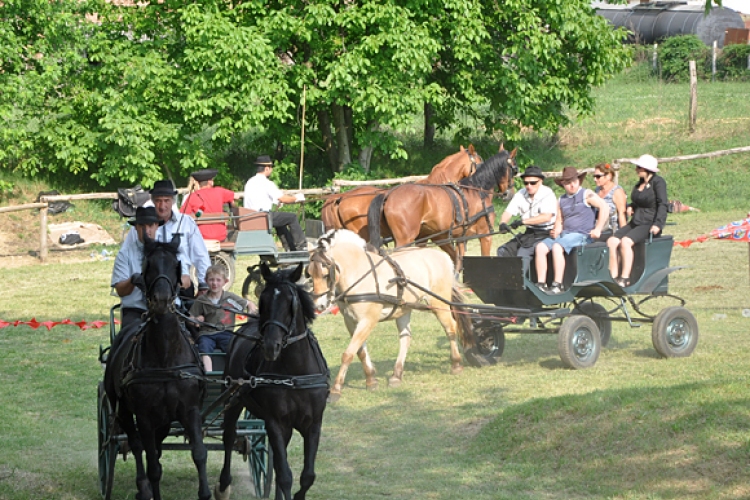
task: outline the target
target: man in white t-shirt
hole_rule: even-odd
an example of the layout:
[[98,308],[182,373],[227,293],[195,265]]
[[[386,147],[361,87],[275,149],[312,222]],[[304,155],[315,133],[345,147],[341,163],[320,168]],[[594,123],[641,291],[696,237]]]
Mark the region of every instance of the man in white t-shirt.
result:
[[[261,154],[256,160],[257,173],[247,181],[244,190],[244,207],[258,211],[270,212],[274,205],[281,203],[300,203],[305,201],[304,194],[299,193],[294,196],[285,194],[269,178],[272,172],[273,166],[270,156]],[[306,238],[294,213],[275,211],[272,215],[271,219],[273,227],[277,229],[278,234],[284,237],[290,250],[307,250]]]
[[[542,171],[538,166],[530,165],[521,176],[524,182],[524,187],[515,194],[506,208],[501,217],[499,228],[501,233],[506,233],[523,225],[526,226],[526,231],[517,235],[508,242],[498,248],[497,255],[503,257],[519,256],[524,258],[524,269],[528,268],[528,263],[533,255],[537,243],[550,236],[550,232],[554,225],[557,212],[557,198],[551,188],[543,185],[545,177]],[[522,218],[508,225],[512,216],[519,216]]]

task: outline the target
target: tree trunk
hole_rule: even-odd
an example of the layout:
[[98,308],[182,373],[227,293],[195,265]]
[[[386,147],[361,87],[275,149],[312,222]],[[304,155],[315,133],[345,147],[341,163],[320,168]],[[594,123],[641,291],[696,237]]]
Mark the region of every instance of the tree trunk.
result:
[[[362,167],[364,171],[369,173],[371,160],[374,149],[371,143],[367,145],[362,147],[359,154],[359,162]],[[379,126],[377,120],[371,120],[368,124],[368,131],[376,131]]]
[[339,172],[343,170],[345,166],[349,165],[351,162],[351,145],[349,141],[349,133],[346,126],[345,112],[343,107],[341,105],[333,104],[332,106],[333,122],[336,132],[336,143],[338,150],[338,158],[336,167],[336,171]]
[[344,116],[346,129],[347,131],[348,143],[350,146],[350,152],[353,147],[354,143],[354,136],[353,113],[353,109],[349,106],[344,106]]
[[322,137],[323,145],[327,155],[330,167],[333,173],[337,172],[338,151],[334,139],[331,127],[330,116],[328,111],[324,109],[318,112],[318,118],[320,130]]
[[434,113],[434,109],[430,103],[424,103],[424,136],[423,143],[425,148],[430,147],[434,145],[435,127],[433,120]]

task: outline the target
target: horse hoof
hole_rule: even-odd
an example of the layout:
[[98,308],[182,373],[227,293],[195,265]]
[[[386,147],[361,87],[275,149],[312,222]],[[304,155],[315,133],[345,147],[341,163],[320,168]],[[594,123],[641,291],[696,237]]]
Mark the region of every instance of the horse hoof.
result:
[[379,382],[376,380],[371,383],[366,384],[366,389],[369,391],[373,391],[377,390],[379,386]]
[[231,492],[231,485],[228,485],[226,489],[225,489],[223,493],[220,489],[220,485],[217,484],[214,489],[214,496],[215,500],[229,500]]
[[389,388],[397,388],[401,385],[402,381],[402,380],[396,377],[391,377],[388,384]]
[[451,374],[453,375],[457,375],[463,372],[463,366],[459,365],[457,366],[453,366],[451,369]]
[[328,398],[328,403],[333,404],[339,401],[341,396],[341,394],[337,392],[336,393],[332,392],[330,392]]

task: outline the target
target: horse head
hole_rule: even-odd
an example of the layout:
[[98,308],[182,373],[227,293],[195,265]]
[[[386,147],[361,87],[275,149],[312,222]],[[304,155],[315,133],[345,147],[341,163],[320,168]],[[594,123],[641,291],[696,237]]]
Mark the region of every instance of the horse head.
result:
[[298,282],[302,276],[303,266],[301,262],[293,271],[283,270],[275,273],[271,271],[268,265],[264,263],[261,266],[261,273],[266,283],[259,299],[259,321],[265,360],[275,362],[285,347],[305,337],[308,331],[308,326],[315,317],[315,310],[312,300],[309,295]]
[[460,185],[471,186],[485,190],[496,190],[500,193],[505,193],[513,186],[513,179],[517,172],[517,165],[515,159],[517,152],[517,147],[511,151],[506,151],[501,143],[498,153],[489,158],[478,167],[475,173],[460,182]]
[[349,230],[341,229],[329,231],[318,239],[317,245],[311,254],[309,264],[307,268],[307,276],[311,278],[313,287],[312,297],[317,311],[321,312],[328,308],[333,302],[336,286],[342,270],[335,261],[331,251],[337,243],[350,243],[365,250],[368,244],[357,234]]
[[142,267],[143,282],[145,286],[144,293],[149,310],[152,314],[165,314],[170,311],[179,288],[181,273],[181,264],[177,257],[181,237],[177,235],[169,243],[159,242],[144,236],[144,259]]

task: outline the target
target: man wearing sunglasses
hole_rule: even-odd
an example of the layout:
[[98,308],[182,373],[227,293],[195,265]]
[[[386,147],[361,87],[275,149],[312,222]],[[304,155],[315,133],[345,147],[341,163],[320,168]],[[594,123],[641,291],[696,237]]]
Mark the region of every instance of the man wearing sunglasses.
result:
[[[557,199],[552,189],[543,185],[544,175],[539,167],[531,165],[521,175],[525,186],[515,194],[502,214],[499,227],[501,233],[506,233],[523,225],[527,227],[525,232],[517,234],[509,241],[497,249],[497,255],[501,257],[511,257],[516,256],[523,257],[524,270],[528,269],[528,264],[534,254],[536,244],[550,236],[550,232],[554,225],[557,212]],[[520,219],[508,224],[513,216],[520,216]]]

